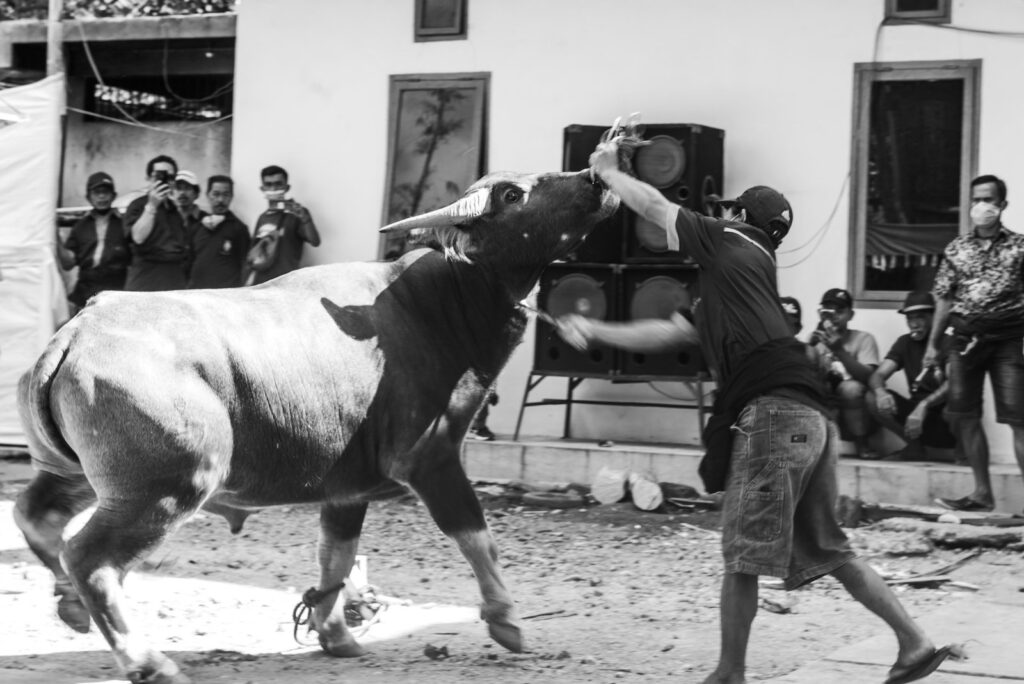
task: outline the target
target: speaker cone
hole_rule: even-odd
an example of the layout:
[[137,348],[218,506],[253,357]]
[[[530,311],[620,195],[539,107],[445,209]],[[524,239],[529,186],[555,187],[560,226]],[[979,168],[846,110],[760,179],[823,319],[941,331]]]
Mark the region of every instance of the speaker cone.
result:
[[648,140],[649,144],[638,148],[634,157],[633,164],[637,177],[659,189],[668,187],[676,183],[681,179],[686,167],[686,152],[681,142],[675,138],[665,135],[655,135]]
[[675,312],[681,309],[688,310],[692,307],[692,297],[686,285],[671,277],[662,275],[650,277],[638,284],[632,294],[629,304],[630,318],[634,320],[645,319],[667,319]]
[[577,314],[590,318],[601,320],[606,318],[608,310],[608,303],[607,298],[600,282],[588,275],[576,273],[560,277],[553,285],[549,293],[544,307],[549,314],[556,318],[569,314]]

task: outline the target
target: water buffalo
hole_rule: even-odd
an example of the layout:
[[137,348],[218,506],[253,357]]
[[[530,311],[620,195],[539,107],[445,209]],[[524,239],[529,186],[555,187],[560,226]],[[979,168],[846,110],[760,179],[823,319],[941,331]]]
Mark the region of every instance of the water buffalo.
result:
[[[237,530],[247,509],[284,504],[320,502],[319,580],[310,621],[324,651],[335,656],[355,656],[364,652],[346,628],[340,590],[352,567],[368,501],[410,487],[422,500],[440,529],[454,540],[476,574],[482,596],[481,614],[494,641],[515,652],[524,648],[512,601],[499,572],[496,546],[460,462],[460,447],[473,415],[524,332],[526,317],[517,303],[530,292],[546,264],[567,254],[619,200],[586,173],[490,174],[449,207],[387,226],[381,231],[415,231],[434,248],[414,250],[392,263],[352,263],[305,268],[254,288],[153,293],[101,293],[56,334],[19,386],[19,408],[38,474],[18,499],[14,515],[32,550],[55,575],[59,615],[70,627],[86,632],[92,619],[110,644],[116,660],[131,682],[188,683],[176,664],[130,631],[123,614],[121,584],[126,573],[201,507],[226,515]],[[79,533],[63,544],[61,534],[69,520],[95,502],[99,505]]]

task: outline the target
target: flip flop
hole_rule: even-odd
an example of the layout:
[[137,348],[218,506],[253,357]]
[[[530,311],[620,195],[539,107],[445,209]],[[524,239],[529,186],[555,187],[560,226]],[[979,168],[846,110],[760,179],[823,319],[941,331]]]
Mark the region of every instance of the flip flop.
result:
[[900,666],[895,665],[891,668],[888,677],[883,684],[903,684],[921,679],[933,673],[939,666],[951,653],[951,646],[947,645],[935,650],[929,655],[910,665]]
[[967,511],[988,512],[994,509],[993,505],[976,501],[968,496],[965,496],[958,499],[942,498],[935,499],[935,503],[948,509],[958,511]]

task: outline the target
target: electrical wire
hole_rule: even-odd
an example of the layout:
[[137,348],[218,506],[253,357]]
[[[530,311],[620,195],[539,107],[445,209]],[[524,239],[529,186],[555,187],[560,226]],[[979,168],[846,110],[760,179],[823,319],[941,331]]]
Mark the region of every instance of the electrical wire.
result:
[[789,265],[778,267],[785,269],[792,268],[803,263],[811,256],[815,253],[822,243],[824,237],[830,229],[843,197],[846,193],[852,174],[848,172],[845,177],[832,209],[829,215],[821,226],[802,244],[789,250],[779,252],[778,255],[788,254],[792,254],[814,243],[812,247],[811,251],[794,263]]
[[169,46],[169,42],[166,38],[163,43],[162,66],[162,77],[165,88],[172,96],[180,102],[188,104],[196,104],[211,101],[232,90],[234,83],[233,79],[226,84],[214,90],[211,94],[201,98],[186,98],[176,93],[171,86],[169,79],[168,60]]

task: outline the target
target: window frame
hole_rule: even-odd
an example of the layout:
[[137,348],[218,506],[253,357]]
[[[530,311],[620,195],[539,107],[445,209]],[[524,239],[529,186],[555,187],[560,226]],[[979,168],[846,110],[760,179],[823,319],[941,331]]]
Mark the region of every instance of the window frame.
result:
[[921,10],[913,11],[907,10],[901,11],[897,9],[898,0],[885,0],[885,23],[916,23],[920,22],[946,24],[951,23],[951,0],[935,0],[936,8],[932,10]]
[[[464,72],[459,73],[398,74],[389,76],[389,113],[387,147],[387,163],[381,225],[386,225],[402,217],[392,215],[392,204],[400,178],[398,172],[399,158],[409,154],[409,142],[399,139],[404,131],[402,124],[408,103],[404,99],[403,94],[417,91],[450,90],[470,91],[472,98],[471,138],[474,144],[471,148],[472,154],[459,155],[463,167],[453,170],[457,174],[465,174],[466,186],[485,174],[488,167],[489,105],[491,86],[491,72]],[[382,234],[378,246],[378,259],[385,259],[388,251],[396,241]],[[419,209],[416,213],[423,213],[438,207],[428,206]]]
[[978,162],[980,85],[982,60],[967,60],[886,62],[855,63],[854,68],[854,82],[851,147],[850,235],[848,277],[855,302],[881,308],[899,308],[905,295],[905,291],[879,290],[865,290],[865,272],[869,146],[870,140],[871,88],[876,81],[960,79],[964,81],[961,141],[959,234],[965,234],[969,228],[969,183],[977,174]]
[[426,0],[414,0],[415,5],[414,32],[414,42],[420,42],[454,40],[463,40],[468,38],[467,0],[446,0],[454,11],[452,25],[439,27],[427,27],[425,23],[427,18]]

